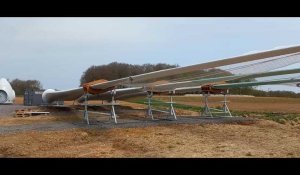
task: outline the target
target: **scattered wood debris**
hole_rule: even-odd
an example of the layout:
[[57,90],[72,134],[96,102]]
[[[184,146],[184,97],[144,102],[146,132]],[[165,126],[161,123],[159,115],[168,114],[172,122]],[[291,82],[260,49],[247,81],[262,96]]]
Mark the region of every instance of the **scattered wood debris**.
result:
[[51,112],[46,112],[38,111],[34,109],[22,109],[18,110],[15,110],[15,117],[28,117],[36,115],[47,115]]

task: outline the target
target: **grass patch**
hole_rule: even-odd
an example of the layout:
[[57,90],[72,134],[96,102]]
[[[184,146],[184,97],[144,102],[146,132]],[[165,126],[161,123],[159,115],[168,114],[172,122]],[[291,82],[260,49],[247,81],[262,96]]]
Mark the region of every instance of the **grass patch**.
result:
[[231,111],[232,115],[236,116],[240,116],[247,115],[247,116],[261,119],[271,120],[279,123],[284,124],[287,122],[291,122],[292,121],[297,122],[299,119],[300,115],[297,113],[288,113],[270,112],[257,112],[235,111]]
[[[182,104],[176,103],[174,103],[173,106],[175,109],[179,109],[192,111],[199,112],[199,111],[202,112],[204,108],[199,106],[194,106]],[[156,108],[161,110],[165,110],[165,109],[169,108],[169,104],[168,104],[163,101],[157,100],[152,99],[152,106]],[[138,99],[129,101],[130,102],[139,104],[143,104],[146,105],[147,103],[148,102],[143,99]]]

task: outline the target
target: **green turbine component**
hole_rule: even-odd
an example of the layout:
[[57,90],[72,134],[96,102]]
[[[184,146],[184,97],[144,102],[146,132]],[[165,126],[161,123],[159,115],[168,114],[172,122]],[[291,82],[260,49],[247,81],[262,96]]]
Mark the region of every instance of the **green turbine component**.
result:
[[225,84],[213,85],[214,88],[219,89],[227,89],[236,88],[252,86],[265,85],[270,85],[279,84],[295,82],[300,82],[300,79],[296,79],[292,78],[293,79],[286,79],[274,80],[264,81],[248,82],[235,83]]
[[242,78],[246,75],[233,75],[229,76],[219,77],[214,78],[210,78],[197,80],[194,80],[191,82],[198,83],[198,85],[200,85],[208,83],[212,83],[220,81],[226,81],[231,80],[235,79],[234,80],[238,78]]
[[264,77],[271,76],[282,75],[289,74],[300,73],[300,69],[292,69],[288,70],[284,70],[268,72],[258,73],[251,74],[237,75],[224,76],[222,77],[208,78],[196,80],[187,81],[170,83],[156,85],[153,89],[150,89],[155,92],[161,92],[170,91],[176,89],[179,91],[179,89],[185,87],[185,90],[187,86],[188,87],[200,86],[206,84],[214,83],[214,84],[219,82],[224,81],[227,83],[232,83],[233,81],[245,79],[250,78]]
[[234,81],[244,79],[251,78],[264,77],[273,76],[282,75],[291,74],[300,73],[300,69],[290,69],[288,70],[284,70],[268,72],[258,73],[252,74],[238,75],[234,75],[221,77],[211,78],[196,80],[192,81],[195,83],[203,84],[207,83],[211,83],[215,82],[222,81],[230,82],[234,80]]
[[[300,69],[291,69],[287,70],[273,71],[269,72],[259,73],[244,75],[239,78],[234,79],[234,81],[243,79],[252,78],[262,77],[275,76],[280,75],[291,74],[300,73]],[[230,82],[233,80],[230,80],[226,82]]]

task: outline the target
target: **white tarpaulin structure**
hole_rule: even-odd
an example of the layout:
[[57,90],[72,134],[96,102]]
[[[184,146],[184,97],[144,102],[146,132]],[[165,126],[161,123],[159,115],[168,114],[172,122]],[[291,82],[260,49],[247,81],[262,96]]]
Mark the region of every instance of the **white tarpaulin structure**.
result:
[[15,97],[15,92],[12,88],[10,84],[5,78],[1,78],[0,81],[0,104],[10,104],[14,103]]

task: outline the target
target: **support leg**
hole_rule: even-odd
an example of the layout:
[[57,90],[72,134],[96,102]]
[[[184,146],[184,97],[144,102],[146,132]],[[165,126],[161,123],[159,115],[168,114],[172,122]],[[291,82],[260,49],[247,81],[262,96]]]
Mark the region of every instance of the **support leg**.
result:
[[208,105],[208,99],[209,93],[205,94],[207,93],[203,93],[204,99],[204,112],[201,114],[204,116],[208,116],[213,117],[213,116]]
[[88,93],[84,94],[84,100],[85,100],[84,104],[85,108],[84,113],[84,120],[86,120],[88,125],[89,125],[88,111],[87,108],[88,103],[87,98],[87,94]]
[[112,99],[111,104],[112,102],[111,111],[111,119],[112,117],[117,125],[117,119],[114,106],[115,100],[114,98],[116,93],[115,88],[114,91],[113,89],[111,93],[112,95]]
[[149,91],[147,95],[148,103],[147,114],[146,115],[148,118],[150,115],[153,121],[154,119],[152,111],[151,102],[153,94],[152,90],[151,92]]
[[117,125],[117,121],[115,112],[114,105],[112,105],[111,110],[111,119],[112,117]]
[[177,120],[176,114],[173,106],[173,98],[172,97],[174,96],[170,95],[170,105],[169,112],[170,110],[170,115],[174,117],[175,120]]
[[223,111],[225,114],[229,114],[229,117],[232,117],[231,113],[228,107],[227,102],[226,96],[227,94],[228,93],[224,92],[224,100],[223,107]]

